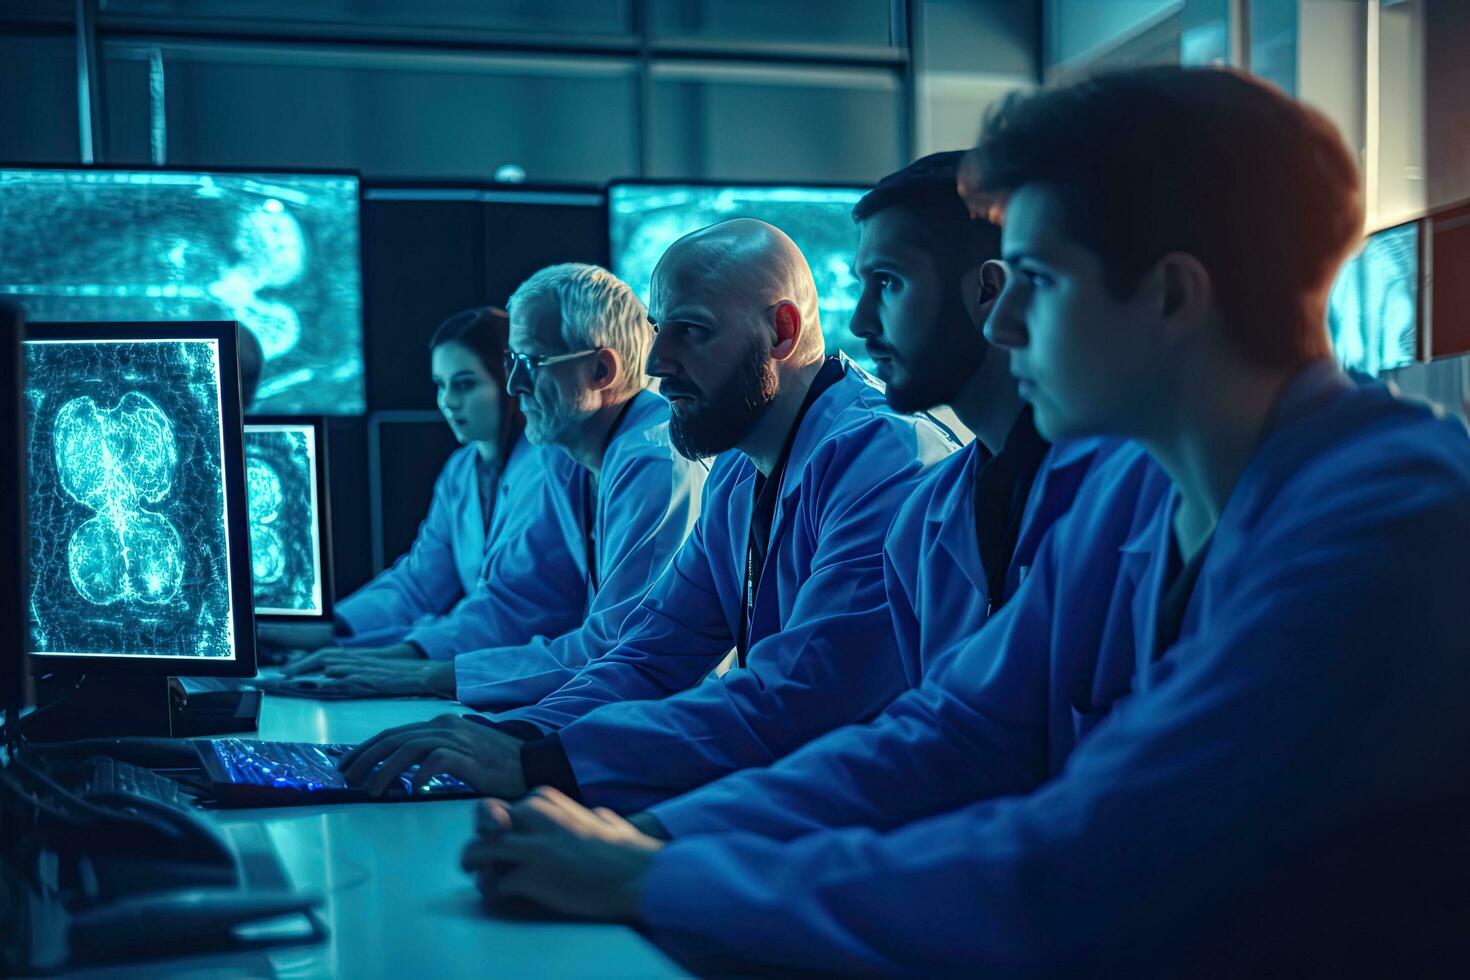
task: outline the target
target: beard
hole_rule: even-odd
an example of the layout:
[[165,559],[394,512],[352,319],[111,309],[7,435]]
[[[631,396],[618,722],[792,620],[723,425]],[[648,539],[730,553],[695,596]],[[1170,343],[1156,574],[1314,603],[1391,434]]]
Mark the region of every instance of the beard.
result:
[[671,411],[670,438],[675,450],[689,460],[713,456],[735,447],[775,398],[778,391],[778,380],[774,364],[766,347],[757,340],[746,353],[735,376],[708,395],[694,396],[687,409]]
[[902,375],[885,384],[885,398],[891,408],[900,413],[916,413],[949,404],[982,366],[991,345],[975,332],[964,303],[958,296],[948,296],[939,310],[931,336],[945,338],[947,326],[952,332],[956,323],[969,333],[955,339],[959,342],[943,342],[943,349],[935,352],[934,356],[916,359],[912,366],[905,364],[898,367]]

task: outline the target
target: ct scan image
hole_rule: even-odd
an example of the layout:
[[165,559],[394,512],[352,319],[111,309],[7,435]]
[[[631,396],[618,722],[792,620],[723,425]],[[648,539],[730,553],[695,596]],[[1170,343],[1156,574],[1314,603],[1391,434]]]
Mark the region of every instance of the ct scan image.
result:
[[5,272],[0,294],[25,307],[29,321],[181,321],[234,320],[257,337],[265,363],[254,409],[259,414],[360,414],[365,410],[357,178],[343,175],[232,174],[147,171],[0,169],[0,266]]
[[863,342],[847,329],[861,293],[861,285],[852,270],[860,232],[850,213],[866,191],[855,188],[614,184],[608,191],[612,271],[633,288],[646,305],[649,300],[652,272],[666,249],[683,235],[732,218],[757,218],[783,230],[804,253],[818,289],[820,318],[829,353],[841,351],[871,372],[872,365]]
[[251,425],[245,431],[246,474],[255,608],[257,613],[320,614],[323,608],[318,523],[314,431],[311,426]]
[[33,652],[98,656],[228,658],[234,656],[221,427],[218,343],[209,340],[161,341],[32,341],[25,343],[31,612],[30,627]]

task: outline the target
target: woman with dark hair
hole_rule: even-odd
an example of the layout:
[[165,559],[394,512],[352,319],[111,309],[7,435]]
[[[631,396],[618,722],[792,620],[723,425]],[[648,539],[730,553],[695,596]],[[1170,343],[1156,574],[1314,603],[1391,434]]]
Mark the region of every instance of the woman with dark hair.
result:
[[437,479],[431,506],[410,549],[396,562],[335,607],[335,628],[261,624],[261,642],[280,648],[310,650],[331,645],[368,648],[388,656],[423,656],[422,649],[412,643],[413,630],[441,618],[480,586],[494,581],[496,592],[516,599],[515,608],[476,611],[504,620],[508,644],[543,632],[555,636],[580,623],[581,604],[555,600],[560,593],[582,596],[586,578],[571,545],[580,548],[580,528],[568,488],[580,485],[567,454],[534,447],[523,439],[524,419],[516,400],[506,393],[505,359],[508,348],[508,317],[500,308],[486,307],[457,312],[437,328],[429,344],[431,374],[439,408],[463,448],[450,457]]

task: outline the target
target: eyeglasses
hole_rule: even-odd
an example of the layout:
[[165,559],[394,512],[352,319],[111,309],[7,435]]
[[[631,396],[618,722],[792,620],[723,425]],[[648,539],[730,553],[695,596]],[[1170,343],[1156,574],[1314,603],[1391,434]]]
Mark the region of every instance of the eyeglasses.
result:
[[503,364],[508,384],[517,367],[525,370],[529,379],[534,383],[538,371],[544,367],[598,353],[604,348],[593,348],[575,352],[556,355],[538,355],[524,354],[507,350],[504,356]]

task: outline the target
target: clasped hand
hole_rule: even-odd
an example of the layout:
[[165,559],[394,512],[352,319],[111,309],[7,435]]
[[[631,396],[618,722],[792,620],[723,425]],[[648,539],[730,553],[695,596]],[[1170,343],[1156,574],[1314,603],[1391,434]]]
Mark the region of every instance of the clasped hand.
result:
[[491,904],[510,898],[526,898],[554,911],[583,918],[629,922],[637,917],[643,883],[655,854],[665,845],[608,808],[587,809],[552,787],[541,787],[518,804],[486,799],[476,810],[476,834],[462,852],[461,866],[475,877],[478,890]]

